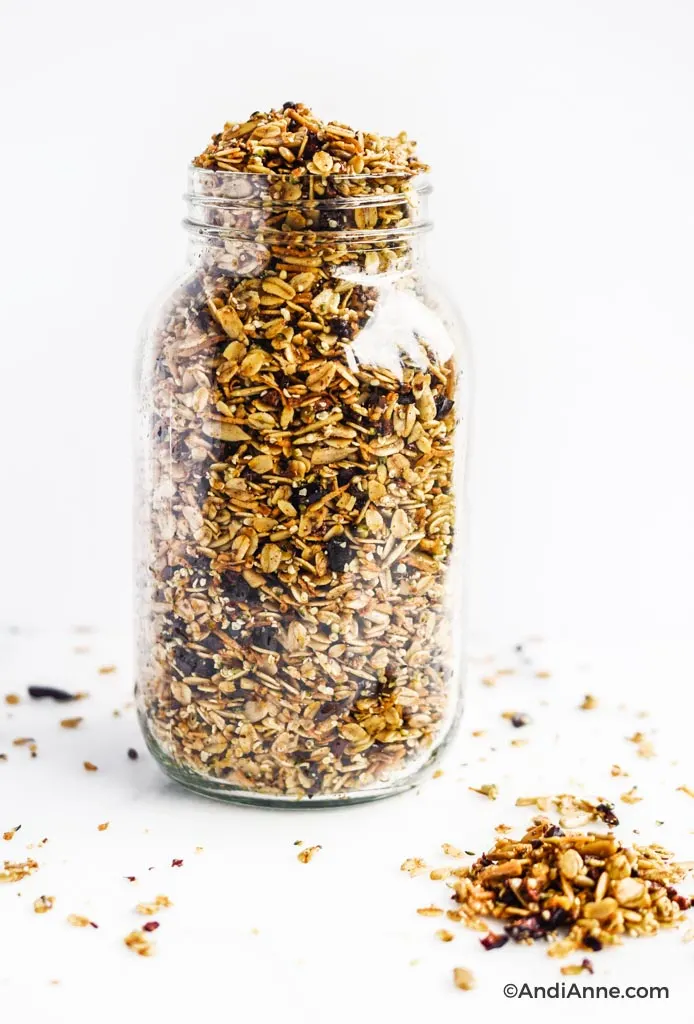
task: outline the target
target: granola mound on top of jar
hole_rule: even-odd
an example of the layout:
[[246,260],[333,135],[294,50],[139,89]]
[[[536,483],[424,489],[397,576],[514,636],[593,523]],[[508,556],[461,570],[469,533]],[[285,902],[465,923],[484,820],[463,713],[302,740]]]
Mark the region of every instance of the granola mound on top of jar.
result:
[[451,587],[454,528],[454,441],[458,419],[458,370],[448,326],[424,293],[419,271],[419,174],[424,168],[407,136],[383,137],[320,121],[301,103],[226,125],[191,167],[188,229],[192,237],[193,263],[151,325],[141,377],[143,512],[141,523],[138,706],[149,745],[171,774],[196,789],[237,798],[329,799],[380,795],[408,785],[451,730],[459,708]]

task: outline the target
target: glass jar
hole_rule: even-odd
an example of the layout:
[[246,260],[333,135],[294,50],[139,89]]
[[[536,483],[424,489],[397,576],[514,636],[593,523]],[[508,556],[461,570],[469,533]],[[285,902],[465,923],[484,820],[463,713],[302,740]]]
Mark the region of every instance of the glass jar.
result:
[[236,801],[329,804],[387,796],[412,786],[451,736],[460,714],[463,677],[463,534],[469,367],[456,317],[427,279],[423,243],[427,228],[428,179],[399,173],[305,178],[190,168],[187,195],[188,267],[146,326],[139,366],[137,538],[137,705],[148,747],[169,775],[197,792]]

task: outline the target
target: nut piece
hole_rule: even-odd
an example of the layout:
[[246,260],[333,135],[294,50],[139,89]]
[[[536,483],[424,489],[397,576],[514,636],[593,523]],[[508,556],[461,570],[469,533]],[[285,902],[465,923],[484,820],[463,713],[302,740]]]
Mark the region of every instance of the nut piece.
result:
[[472,990],[476,984],[475,976],[468,968],[456,967],[453,971],[453,979],[455,986],[459,989],[466,991]]

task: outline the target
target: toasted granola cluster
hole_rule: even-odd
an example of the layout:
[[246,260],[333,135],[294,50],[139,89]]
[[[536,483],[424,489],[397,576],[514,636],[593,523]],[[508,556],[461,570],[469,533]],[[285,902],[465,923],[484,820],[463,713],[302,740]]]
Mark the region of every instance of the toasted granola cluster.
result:
[[[452,888],[457,907],[446,916],[481,931],[488,931],[485,919],[493,918],[504,923],[504,934],[489,933],[481,943],[488,949],[497,948],[509,940],[530,943],[538,939],[551,939],[548,954],[560,958],[578,949],[601,950],[604,946],[618,944],[623,936],[649,936],[680,921],[691,900],[678,894],[673,885],[684,878],[685,872],[660,845],[626,847],[612,834],[583,833],[567,834],[544,818],[537,818],[521,840],[498,838],[494,846],[472,865],[451,870],[448,883]],[[556,938],[559,930],[566,933],[563,938]]]
[[[453,538],[453,438],[457,414],[455,366],[409,327],[405,350],[392,337],[367,339],[385,295],[416,296],[415,253],[408,232],[413,201],[409,182],[419,165],[404,138],[379,140],[333,124],[321,125],[298,104],[227,128],[195,162],[194,187],[206,200],[192,204],[206,235],[195,269],[171,299],[154,332],[150,419],[151,475],[148,567],[151,598],[141,684],[146,729],[155,748],[178,767],[245,791],[294,798],[368,789],[423,759],[452,716],[450,639],[444,603],[446,576]],[[383,176],[337,181],[329,175],[360,170]]]
[[410,175],[427,169],[415,153],[416,145],[404,133],[391,137],[356,131],[348,126],[334,121],[324,123],[306,106],[300,103],[285,103],[282,108],[265,113],[257,112],[244,122],[227,123],[222,131],[214,136],[205,151],[193,160],[196,166],[216,170],[287,174],[295,177],[307,174],[314,176],[376,174],[404,171]]

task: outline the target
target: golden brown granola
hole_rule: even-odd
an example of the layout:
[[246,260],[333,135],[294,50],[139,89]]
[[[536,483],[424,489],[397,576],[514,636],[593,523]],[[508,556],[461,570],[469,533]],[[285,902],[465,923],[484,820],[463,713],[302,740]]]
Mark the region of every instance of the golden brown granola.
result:
[[46,913],[53,908],[55,901],[55,897],[43,895],[34,900],[33,907],[35,913],[40,914]]
[[415,154],[415,145],[403,132],[393,138],[355,130],[338,122],[321,122],[310,108],[300,103],[285,103],[282,108],[263,113],[254,113],[247,121],[226,123],[222,132],[214,135],[206,150],[192,161],[198,167],[217,170],[284,174],[293,177],[308,174],[320,176],[375,174],[402,171],[412,174],[428,169]]
[[619,821],[614,811],[612,803],[600,797],[594,800],[569,794],[561,794],[553,796],[519,797],[516,801],[516,807],[534,806],[543,813],[553,809],[559,814],[559,823],[562,828],[569,829],[581,828],[589,824],[600,821],[611,827],[618,825]]
[[151,916],[155,914],[158,909],[171,907],[173,904],[169,898],[165,895],[157,895],[153,901],[149,903],[139,903],[136,907],[136,912],[145,916]]
[[460,967],[456,967],[453,971],[453,980],[456,987],[462,990],[468,991],[473,989],[476,985],[476,981],[473,973],[468,969]]
[[132,930],[124,939],[125,945],[134,952],[141,956],[150,956],[154,954],[155,947],[153,942],[147,938],[143,931],[139,930]]
[[579,709],[584,710],[592,710],[598,707],[599,703],[598,698],[591,694],[586,694],[582,702],[579,706]]
[[195,162],[194,187],[210,200],[197,204],[207,236],[196,265],[157,324],[152,383],[149,552],[150,627],[143,639],[142,705],[151,745],[168,764],[232,788],[294,799],[372,789],[410,766],[422,765],[456,712],[450,684],[451,644],[444,604],[453,537],[453,454],[457,377],[449,354],[442,356],[421,337],[408,338],[392,367],[359,339],[379,306],[381,279],[404,301],[416,293],[412,177],[423,168],[405,137],[382,138],[318,120],[299,103],[226,127]]
[[16,882],[21,880],[36,871],[39,867],[38,862],[30,858],[23,862],[13,862],[5,860],[3,865],[4,870],[0,872],[0,883],[5,882]]
[[297,858],[301,863],[309,863],[315,855],[322,848],[319,844],[309,847],[302,850],[298,853]]
[[[488,934],[481,942],[488,949],[497,948],[510,939],[526,943],[545,938],[551,941],[548,954],[561,957],[578,949],[600,950],[607,945],[618,944],[623,936],[637,937],[656,934],[660,928],[679,924],[692,901],[678,894],[673,885],[685,876],[685,870],[660,845],[626,847],[612,834],[585,833],[568,835],[544,818],[538,817],[520,840],[499,837],[494,846],[471,866],[458,869],[455,881],[446,883],[452,889],[457,908],[446,915],[477,930],[486,931],[485,919],[492,918],[505,922],[505,935]],[[556,938],[559,929],[567,931],[564,938]]]

